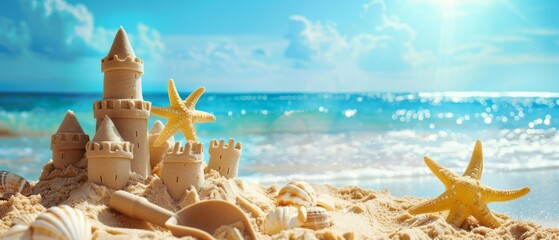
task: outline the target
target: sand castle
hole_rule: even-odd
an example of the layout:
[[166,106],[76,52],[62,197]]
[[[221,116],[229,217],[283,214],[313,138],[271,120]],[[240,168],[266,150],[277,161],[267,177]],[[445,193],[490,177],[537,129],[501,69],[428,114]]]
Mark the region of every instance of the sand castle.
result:
[[131,161],[133,158],[133,146],[129,141],[124,141],[110,117],[106,116],[97,130],[94,139],[86,144],[86,151],[88,174],[88,180],[92,182],[108,186],[114,189],[122,189],[126,184],[130,175],[131,167]]
[[163,182],[167,187],[170,194],[175,200],[179,200],[185,190],[193,186],[198,190],[204,182],[204,168],[203,164],[204,160],[203,148],[203,144],[199,142],[187,141],[183,148],[180,142],[175,143],[174,148],[167,153],[164,158],[161,173],[161,178]]
[[89,136],[85,134],[75,115],[72,111],[68,111],[58,129],[56,133],[51,136],[51,145],[53,164],[56,169],[61,169],[78,161],[81,160],[85,152],[85,146],[89,140]]
[[229,139],[227,145],[224,144],[224,140],[220,140],[219,143],[215,139],[210,142],[209,150],[210,156],[208,165],[208,169],[212,169],[218,171],[220,175],[228,178],[236,178],[238,173],[238,167],[239,161],[242,151],[242,146],[240,142],[237,142],[235,145],[234,139]]
[[[458,176],[426,157],[425,163],[444,184],[448,191],[433,200],[424,201],[414,198],[399,199],[392,196],[386,191],[367,190],[352,186],[338,189],[332,186],[314,187],[302,181],[292,181],[282,188],[253,185],[236,179],[243,145],[233,139],[209,142],[209,165],[204,169],[203,144],[197,141],[194,123],[215,121],[214,115],[194,109],[205,89],[199,88],[182,101],[172,79],[168,83],[170,107],[151,107],[151,103],[142,99],[141,78],[143,71],[143,61],[135,55],[124,30],[120,27],[109,53],[101,62],[101,70],[105,73],[103,99],[93,103],[94,116],[97,121],[94,139],[85,134],[73,112],[69,111],[51,140],[52,163],[47,163],[43,169],[46,176],[53,176],[31,184],[16,174],[0,171],[0,210],[8,216],[3,218],[3,228],[8,221],[13,227],[0,238],[18,239],[22,236],[44,233],[50,237],[70,232],[59,227],[70,227],[75,230],[72,238],[88,239],[93,234],[94,239],[133,238],[169,238],[169,233],[121,216],[107,207],[129,216],[147,221],[169,230],[174,237],[192,236],[201,239],[320,239],[389,238],[492,238],[526,233],[520,237],[535,237],[541,227],[518,223],[500,215],[493,215],[487,207],[488,202],[510,200],[526,194],[530,189],[502,191],[483,186],[479,181],[483,165],[480,142],[476,143],[471,162],[463,176]],[[446,221],[436,221],[437,214],[419,217],[410,215],[450,210]],[[148,135],[149,113],[169,119],[166,125],[157,120]],[[188,140],[183,147],[180,142],[175,143],[173,135],[180,130]],[[498,229],[481,228],[465,220],[470,214],[483,225]],[[56,222],[69,224],[42,224],[54,212]],[[151,170],[157,165],[161,166],[160,177],[152,176]],[[547,230],[543,238],[558,239],[553,230]],[[87,169],[78,163],[86,156]],[[66,212],[81,216],[68,218]],[[458,229],[465,223],[470,230]],[[379,225],[385,225],[390,228],[379,230]],[[95,227],[89,227],[89,221],[94,221]],[[46,210],[45,206],[60,205]],[[137,177],[130,177],[134,171]],[[84,180],[85,174],[89,183]]]

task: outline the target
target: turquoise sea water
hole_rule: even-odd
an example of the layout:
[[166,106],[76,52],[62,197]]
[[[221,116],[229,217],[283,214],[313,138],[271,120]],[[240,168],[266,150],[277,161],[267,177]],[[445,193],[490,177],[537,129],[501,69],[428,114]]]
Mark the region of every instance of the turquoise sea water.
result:
[[[216,114],[217,122],[196,125],[199,138],[206,144],[213,138],[234,138],[244,143],[239,175],[243,180],[265,184],[283,184],[292,179],[298,179],[341,186],[350,184],[373,189],[387,189],[396,196],[410,195],[424,197],[435,197],[445,189],[422,162],[425,155],[461,174],[467,165],[476,139],[483,142],[484,164],[483,182],[490,186],[503,189],[529,186],[533,191],[526,196],[511,202],[491,204],[491,208],[517,218],[530,219],[548,226],[559,226],[559,132],[559,93],[476,93],[448,92],[440,93],[285,94],[223,94],[207,93],[198,101],[197,109]],[[16,136],[0,138],[0,169],[15,172],[33,181],[38,178],[43,164],[50,159],[50,135],[55,132],[66,111],[73,110],[85,131],[93,137],[94,123],[91,103],[101,98],[101,94],[15,94],[1,93],[0,98],[0,132],[8,132]],[[148,94],[143,96],[155,106],[168,106],[166,93]],[[177,134],[175,139],[185,141],[181,134]],[[150,126],[159,118],[151,117]]]

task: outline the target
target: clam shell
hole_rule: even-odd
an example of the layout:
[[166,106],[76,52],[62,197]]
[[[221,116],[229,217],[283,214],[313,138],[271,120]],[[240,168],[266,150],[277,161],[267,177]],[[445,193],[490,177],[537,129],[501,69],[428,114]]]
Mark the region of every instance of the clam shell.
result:
[[292,181],[282,188],[279,192],[276,200],[278,206],[294,206],[296,207],[303,206],[307,208],[316,206],[317,202],[316,194],[314,190],[308,183],[301,181]]
[[22,177],[14,173],[9,172],[5,171],[0,171],[0,199],[8,200],[11,196],[20,193],[26,196],[31,195],[31,187],[28,181]]
[[17,224],[10,228],[9,230],[2,234],[0,234],[0,239],[11,239],[26,240],[31,239],[29,231],[28,232],[29,227],[24,225]]
[[271,235],[281,232],[279,231],[290,229],[301,226],[306,220],[306,208],[302,207],[298,209],[294,207],[285,206],[287,207],[279,207],[274,210],[268,214],[264,220],[264,225],[263,232],[266,234]]
[[29,226],[35,221],[39,214],[24,214],[15,218],[12,222],[12,226],[18,225]]
[[308,209],[307,210],[307,218],[302,227],[317,230],[329,227],[331,226],[331,219],[329,214],[327,210],[321,207],[313,207]]
[[79,239],[91,239],[91,228],[89,220],[84,215],[81,211],[72,208],[66,205],[59,205],[61,206],[51,207],[45,212],[41,213],[31,225],[32,235],[32,239],[62,239],[66,240]]

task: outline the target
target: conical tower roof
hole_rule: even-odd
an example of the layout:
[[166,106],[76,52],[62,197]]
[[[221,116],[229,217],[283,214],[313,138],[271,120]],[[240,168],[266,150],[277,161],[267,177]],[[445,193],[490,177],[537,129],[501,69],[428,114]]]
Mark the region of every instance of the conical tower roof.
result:
[[93,137],[93,141],[103,141],[120,142],[124,142],[124,141],[118,131],[112,120],[107,116],[106,115],[103,121],[97,131],[94,138]]
[[120,58],[118,59],[123,59],[127,57],[127,56],[131,56],[132,58],[136,57],[135,53],[130,43],[126,33],[122,26],[121,26],[118,31],[115,37],[111,48],[107,56],[107,57],[111,58],[115,55],[116,55]]
[[57,131],[57,133],[80,133],[84,134],[84,132],[75,115],[73,111],[69,110],[66,114]]
[[163,131],[164,127],[164,125],[160,120],[156,120],[152,128],[149,133],[150,134],[159,134]]

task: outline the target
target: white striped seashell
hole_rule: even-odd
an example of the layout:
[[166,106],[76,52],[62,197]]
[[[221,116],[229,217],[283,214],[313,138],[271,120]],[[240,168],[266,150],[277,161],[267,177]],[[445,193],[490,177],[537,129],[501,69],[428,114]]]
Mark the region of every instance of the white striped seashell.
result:
[[81,211],[72,208],[66,205],[59,205],[61,206],[51,207],[45,212],[41,213],[34,222],[30,226],[32,233],[32,238],[40,240],[43,239],[61,239],[65,240],[82,239],[86,240],[91,239],[91,226],[89,221]]
[[13,239],[24,240],[30,240],[31,238],[29,230],[29,226],[19,224],[15,224],[17,225],[12,226],[9,230],[2,234],[0,234],[0,239],[4,239],[9,240]]
[[14,173],[9,172],[5,171],[0,171],[0,199],[8,200],[14,194],[20,193],[26,196],[31,195],[31,187],[28,181],[22,177]]
[[301,207],[298,209],[294,207],[284,206],[286,207],[278,207],[273,211],[268,214],[264,220],[264,225],[263,232],[268,235],[272,235],[280,232],[283,230],[291,229],[296,227],[300,227],[306,220],[306,211],[305,207]]
[[303,228],[307,228],[315,230],[326,228],[331,226],[331,219],[329,214],[327,210],[321,207],[313,207],[307,209],[307,218],[303,225],[302,226]]
[[316,206],[317,200],[316,194],[314,190],[308,183],[301,181],[292,181],[282,188],[279,192],[277,198],[277,206],[296,206],[294,207],[303,206],[308,208]]
[[39,214],[22,214],[24,215],[20,215],[13,220],[12,222],[12,226],[18,225],[29,226],[35,221]]

